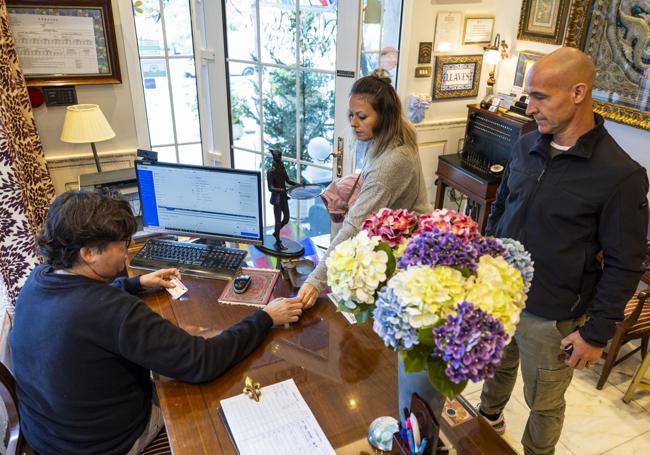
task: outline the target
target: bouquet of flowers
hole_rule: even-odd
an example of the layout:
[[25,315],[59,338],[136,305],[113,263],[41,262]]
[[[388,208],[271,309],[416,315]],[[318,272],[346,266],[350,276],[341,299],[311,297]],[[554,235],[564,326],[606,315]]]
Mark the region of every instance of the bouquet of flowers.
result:
[[481,236],[476,222],[466,215],[444,209],[419,216],[406,210],[392,210],[384,208],[369,216],[362,224],[360,232],[354,237],[339,244],[326,260],[329,286],[339,298],[338,310],[353,313],[359,322],[364,322],[372,316],[374,330],[389,348],[400,352],[407,373],[426,370],[433,386],[450,399],[463,391],[469,379],[476,382],[493,376],[503,349],[514,332],[533,277],[533,265],[529,253],[516,240]]

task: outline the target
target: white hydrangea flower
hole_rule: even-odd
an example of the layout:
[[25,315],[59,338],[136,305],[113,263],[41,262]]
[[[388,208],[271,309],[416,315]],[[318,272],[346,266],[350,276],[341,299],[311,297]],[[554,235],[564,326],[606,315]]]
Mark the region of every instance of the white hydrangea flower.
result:
[[[387,279],[386,273],[388,256],[385,251],[375,251],[375,247],[380,243],[381,237],[369,237],[366,231],[360,231],[356,236],[340,243],[334,249],[326,260],[328,283],[334,293],[340,296],[345,301],[357,303],[373,304],[375,300],[375,294],[379,285]],[[346,306],[351,307],[347,302]]]

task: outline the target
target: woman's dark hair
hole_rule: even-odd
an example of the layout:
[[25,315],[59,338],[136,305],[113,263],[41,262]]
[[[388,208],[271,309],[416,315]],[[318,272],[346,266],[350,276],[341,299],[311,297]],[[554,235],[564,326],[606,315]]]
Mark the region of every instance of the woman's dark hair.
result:
[[378,115],[377,123],[373,129],[373,138],[376,145],[376,153],[380,154],[393,143],[397,145],[406,145],[413,150],[417,150],[417,146],[415,130],[403,115],[401,103],[397,94],[391,84],[389,73],[382,69],[375,69],[372,74],[359,79],[353,84],[350,95],[363,95]]
[[82,191],[67,191],[56,198],[49,208],[42,230],[37,238],[38,249],[45,262],[57,268],[69,268],[77,261],[79,252],[82,247],[93,247],[102,252],[110,242],[128,240],[137,229],[137,224],[128,202],[115,195],[102,195],[97,193]]

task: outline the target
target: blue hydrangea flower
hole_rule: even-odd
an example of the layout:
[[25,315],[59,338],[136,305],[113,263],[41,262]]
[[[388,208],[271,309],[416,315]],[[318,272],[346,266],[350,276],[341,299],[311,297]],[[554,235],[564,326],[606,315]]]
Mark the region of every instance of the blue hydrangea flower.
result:
[[450,380],[457,384],[467,380],[477,382],[494,376],[495,368],[500,362],[503,349],[508,339],[502,324],[491,316],[465,300],[459,304],[457,315],[449,315],[445,323],[433,330],[436,346],[433,351],[432,355],[441,357],[448,364],[445,373]]
[[475,272],[477,265],[475,250],[471,244],[464,243],[462,239],[456,235],[449,232],[441,232],[436,229],[432,231],[423,233],[412,238],[397,263],[397,267],[401,269],[406,269],[411,266],[415,265],[434,266],[441,265],[459,268],[465,268]]
[[501,238],[500,241],[504,249],[503,256],[507,262],[521,273],[524,283],[526,294],[529,290],[534,276],[534,263],[531,258],[530,254],[519,241],[508,238]]
[[393,289],[385,286],[378,295],[373,312],[374,321],[373,326],[374,331],[381,337],[386,346],[396,351],[404,349],[406,350],[419,343],[417,333],[413,327],[409,324],[408,314],[402,307]]

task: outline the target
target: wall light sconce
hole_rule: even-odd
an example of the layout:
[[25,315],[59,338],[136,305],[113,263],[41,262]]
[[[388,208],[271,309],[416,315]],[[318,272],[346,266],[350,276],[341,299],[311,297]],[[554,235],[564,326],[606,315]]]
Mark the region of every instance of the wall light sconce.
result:
[[497,65],[502,59],[508,58],[508,51],[507,53],[508,46],[505,41],[500,39],[500,34],[497,33],[494,40],[493,44],[484,48],[484,61],[486,64],[493,65],[493,67],[489,74],[487,85],[486,95],[481,103],[482,106],[491,104],[494,94],[494,86],[496,82],[495,77],[495,73]]

